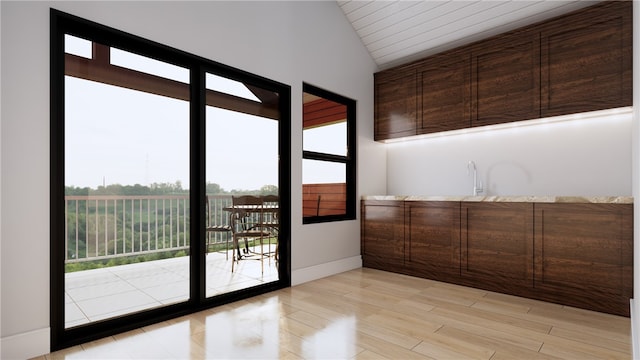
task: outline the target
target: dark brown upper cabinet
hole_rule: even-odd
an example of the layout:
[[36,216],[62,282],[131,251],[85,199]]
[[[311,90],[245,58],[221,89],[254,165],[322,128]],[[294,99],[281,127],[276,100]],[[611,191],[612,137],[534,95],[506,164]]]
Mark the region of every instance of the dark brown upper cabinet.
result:
[[419,98],[421,102],[421,126],[418,130],[419,133],[429,133],[467,128],[471,125],[471,95],[469,83],[471,74],[470,69],[470,54],[466,52],[460,52],[454,51],[431,57],[423,62],[418,69],[419,89]]
[[632,6],[630,1],[604,1],[593,6],[556,18],[499,35],[375,74],[375,140],[382,140],[445,131],[605,109],[632,105]]
[[541,111],[543,117],[632,105],[632,19],[631,2],[605,2],[604,4],[548,23],[541,32]]
[[540,118],[539,96],[540,92],[539,57],[539,39],[533,31],[526,31],[499,37],[480,43],[472,49],[471,80],[472,115],[471,127],[483,126],[536,118]]
[[374,140],[381,140],[416,135],[417,107],[417,91],[416,70],[412,68],[397,71],[383,72],[375,74],[375,112],[374,135]]

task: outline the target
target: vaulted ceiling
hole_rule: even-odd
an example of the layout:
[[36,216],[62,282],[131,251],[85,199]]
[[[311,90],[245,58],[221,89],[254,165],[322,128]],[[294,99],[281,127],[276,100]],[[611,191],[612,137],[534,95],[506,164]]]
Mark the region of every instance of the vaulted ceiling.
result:
[[460,0],[386,1],[338,0],[337,2],[381,70],[415,60],[433,54],[557,16],[594,4],[600,1],[570,0]]

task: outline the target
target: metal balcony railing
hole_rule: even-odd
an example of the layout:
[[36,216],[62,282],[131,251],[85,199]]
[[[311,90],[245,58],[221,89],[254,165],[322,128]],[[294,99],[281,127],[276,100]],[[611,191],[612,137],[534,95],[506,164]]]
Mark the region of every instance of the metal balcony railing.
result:
[[[68,263],[160,252],[188,250],[190,242],[190,204],[188,195],[156,196],[119,196],[103,195],[101,196],[65,196],[65,240],[66,250],[65,261]],[[227,215],[222,209],[231,203],[231,195],[210,195],[206,197],[209,204],[207,218],[208,223],[226,224],[228,220]],[[209,239],[208,243],[222,243],[226,240],[220,234],[207,234],[214,239]]]

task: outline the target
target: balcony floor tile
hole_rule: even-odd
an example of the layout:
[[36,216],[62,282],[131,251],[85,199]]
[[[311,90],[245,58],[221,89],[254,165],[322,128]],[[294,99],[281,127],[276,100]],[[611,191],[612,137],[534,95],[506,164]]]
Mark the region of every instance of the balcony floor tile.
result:
[[[65,274],[66,289],[65,294],[66,327],[72,327],[91,322],[187,300],[189,295],[189,257],[175,258],[82,271]],[[232,291],[242,289],[277,280],[278,274],[275,259],[264,257],[264,269],[263,273],[258,256],[237,262],[235,271],[231,273],[231,262],[232,254],[230,250],[228,260],[224,252],[211,252],[206,255],[206,296],[210,297]],[[275,245],[263,247],[265,252],[275,250]]]

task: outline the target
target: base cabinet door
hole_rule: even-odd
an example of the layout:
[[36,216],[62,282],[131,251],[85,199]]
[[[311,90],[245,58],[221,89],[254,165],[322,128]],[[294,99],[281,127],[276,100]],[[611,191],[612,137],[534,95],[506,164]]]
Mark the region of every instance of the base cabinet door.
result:
[[461,274],[463,278],[474,282],[485,288],[519,295],[523,290],[532,286],[533,282],[533,203],[481,203],[463,202],[461,206],[461,246]]
[[420,276],[438,280],[454,279],[460,276],[460,202],[407,202],[405,206],[405,234],[407,241],[406,264],[411,272]]
[[384,270],[395,271],[401,271],[404,265],[404,201],[363,201],[361,208],[361,250],[363,261],[363,266]]
[[535,204],[535,250],[534,254],[535,272],[534,287],[553,300],[585,308],[621,314],[629,314],[629,299],[632,295],[633,273],[633,205],[609,204]]

